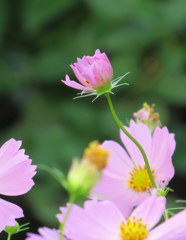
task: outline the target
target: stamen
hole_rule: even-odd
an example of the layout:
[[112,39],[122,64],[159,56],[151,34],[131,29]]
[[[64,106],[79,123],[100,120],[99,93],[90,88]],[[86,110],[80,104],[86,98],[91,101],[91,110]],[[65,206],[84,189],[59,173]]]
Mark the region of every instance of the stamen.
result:
[[84,79],[82,80],[86,83],[87,87],[93,88],[92,83],[91,85],[85,77]]
[[[139,165],[138,167],[134,167],[129,173],[131,177],[129,178],[131,179],[127,180],[129,188],[131,188],[137,192],[144,192],[150,189],[151,187],[151,183],[146,167],[143,167]],[[151,169],[153,177],[154,179],[154,169]]]
[[120,229],[119,238],[120,236],[122,240],[145,240],[147,237],[149,232],[147,228],[147,224],[143,223],[141,218],[135,219],[137,218],[133,217],[132,222],[129,216],[126,221],[126,223],[122,222],[120,225]]

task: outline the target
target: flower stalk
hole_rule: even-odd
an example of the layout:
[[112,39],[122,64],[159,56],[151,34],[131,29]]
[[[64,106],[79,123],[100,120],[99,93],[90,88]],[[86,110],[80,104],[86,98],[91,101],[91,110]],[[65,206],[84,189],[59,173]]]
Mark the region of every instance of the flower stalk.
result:
[[70,196],[70,198],[69,205],[68,205],[62,221],[59,226],[60,233],[59,240],[63,240],[65,239],[64,235],[64,231],[67,220],[73,205],[75,202],[75,198],[72,196]]
[[107,99],[110,109],[111,112],[114,119],[118,126],[131,141],[137,146],[141,153],[143,157],[148,174],[150,179],[152,188],[157,188],[156,184],[153,177],[152,172],[150,168],[150,167],[147,156],[143,148],[139,142],[127,131],[118,117],[116,113],[111,99],[109,93],[106,93],[105,95]]
[[11,240],[12,233],[11,235],[9,232],[7,239],[7,240]]

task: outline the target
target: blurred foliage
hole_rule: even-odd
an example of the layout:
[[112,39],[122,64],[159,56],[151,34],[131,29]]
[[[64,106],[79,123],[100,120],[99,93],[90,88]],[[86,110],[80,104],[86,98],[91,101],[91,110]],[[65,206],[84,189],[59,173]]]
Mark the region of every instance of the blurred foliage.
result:
[[[124,0],[17,0],[1,0],[0,13],[0,72],[1,136],[1,143],[11,137],[23,140],[23,146],[35,164],[44,163],[50,166],[60,166],[66,172],[73,157],[77,156],[81,157],[83,150],[89,142],[95,139],[102,141],[106,139],[112,139],[119,141],[118,130],[111,117],[104,98],[100,98],[92,105],[91,99],[71,100],[77,91],[64,86],[60,81],[67,74],[74,78],[69,64],[76,61],[76,57],[94,54],[95,49],[99,48],[107,53],[112,63],[115,77],[120,76],[129,71],[132,73],[125,79],[130,85],[117,90],[114,99],[117,111],[126,124],[132,116],[132,113],[140,108],[143,102],[155,103],[164,124],[168,125],[171,131],[176,133],[177,149],[174,160],[177,172],[173,184],[178,189],[176,194],[184,198],[183,192],[176,183],[176,179],[185,179],[186,169],[186,151],[185,144],[186,120],[185,116],[186,108],[186,25],[185,0]],[[58,211],[58,207],[66,201],[67,196],[54,180],[44,172],[38,169],[38,175],[35,179],[37,184],[26,197],[23,203],[41,224],[51,226],[57,223],[54,216]]]

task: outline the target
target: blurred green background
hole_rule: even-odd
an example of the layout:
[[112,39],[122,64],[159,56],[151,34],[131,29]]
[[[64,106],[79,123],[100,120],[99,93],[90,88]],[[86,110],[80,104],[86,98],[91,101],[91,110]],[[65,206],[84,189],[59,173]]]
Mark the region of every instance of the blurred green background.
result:
[[[127,72],[131,72],[125,80],[131,85],[116,90],[113,99],[118,113],[123,122],[128,123],[133,113],[140,108],[143,102],[156,103],[156,110],[160,112],[162,123],[169,126],[170,131],[176,133],[177,147],[174,157],[174,162],[176,169],[176,175],[171,185],[175,190],[175,199],[181,199],[186,198],[183,188],[186,183],[186,149],[185,145],[186,139],[186,33],[186,16],[185,12],[186,4],[185,0],[52,0],[1,0],[0,5],[0,100],[1,112],[0,124],[1,136],[1,144],[12,137],[23,140],[23,146],[35,164],[43,163],[52,166],[59,166],[66,172],[73,157],[77,156],[81,157],[83,150],[89,142],[95,139],[102,141],[108,139],[119,141],[118,130],[111,116],[105,99],[101,97],[92,105],[91,98],[72,100],[77,91],[67,87],[60,82],[68,73],[73,80],[75,78],[69,65],[84,55],[93,55],[96,48],[106,52],[113,66],[115,79]],[[46,225],[50,227],[57,226],[57,221],[54,216],[58,211],[58,207],[66,201],[66,194],[55,180],[42,170],[38,170],[38,174],[35,178],[36,185],[31,192],[24,196],[11,199],[25,209],[26,221],[31,221],[31,232],[39,226]]]

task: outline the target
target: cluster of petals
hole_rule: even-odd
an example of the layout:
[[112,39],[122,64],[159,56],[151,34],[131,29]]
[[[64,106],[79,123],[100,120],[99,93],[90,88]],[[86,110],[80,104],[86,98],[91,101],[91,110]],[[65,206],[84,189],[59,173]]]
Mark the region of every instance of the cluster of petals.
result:
[[[22,142],[14,139],[10,139],[10,140],[3,144],[0,149],[0,194],[8,196],[16,196],[24,194],[30,190],[34,184],[32,179],[36,172],[35,173],[36,166],[31,165],[32,162],[27,155],[25,155],[24,150],[20,148]],[[16,224],[15,219],[18,218],[23,217],[23,212],[21,208],[16,205],[4,200],[0,198],[0,232],[7,226],[13,226]]]
[[[70,239],[77,240],[81,239],[82,240],[124,240],[126,239],[121,237],[121,231],[120,226],[127,224],[127,219],[138,220],[143,223],[147,230],[147,235],[145,238],[141,238],[136,231],[133,231],[135,237],[127,237],[127,239],[150,240],[186,240],[186,210],[182,211],[161,224],[159,226],[155,227],[161,218],[165,208],[166,201],[165,197],[158,197],[154,194],[137,207],[134,210],[130,215],[131,216],[126,216],[113,202],[105,200],[105,201],[92,200],[86,201],[83,208],[76,205],[73,205],[72,209],[68,218],[65,229],[65,235]],[[62,221],[63,215],[67,209],[61,208],[62,214],[57,215],[59,221]],[[131,235],[130,228],[129,230],[129,231]]]
[[[132,188],[130,188],[128,182],[131,177],[131,171],[136,168],[144,168],[144,161],[140,151],[132,141],[120,130],[120,137],[126,149],[116,142],[111,140],[103,142],[102,147],[109,151],[109,159],[106,167],[103,171],[101,178],[92,191],[92,196],[101,199],[106,199],[114,201],[123,211],[129,211],[129,206],[136,206],[149,196],[148,191],[136,191]],[[167,127],[156,127],[152,135],[149,128],[143,123],[138,124],[132,120],[130,122],[130,126],[125,129],[140,143],[147,155],[151,170],[153,169],[154,173],[154,179],[157,186],[163,188],[167,185],[174,175],[174,168],[172,162],[172,156],[175,149],[175,143],[174,134],[168,132]]]
[[39,234],[29,233],[28,232],[26,239],[24,240],[59,240],[59,231],[57,229],[53,228],[53,229],[47,227],[43,227],[38,229]]
[[94,56],[85,56],[81,59],[77,57],[77,63],[71,64],[70,66],[72,69],[75,75],[80,83],[75,82],[77,81],[70,80],[69,76],[67,74],[65,80],[62,80],[63,83],[70,87],[84,91],[89,91],[96,90],[105,85],[109,84],[112,79],[113,73],[112,67],[108,58],[105,53],[101,53],[99,49],[98,48],[95,52]]

